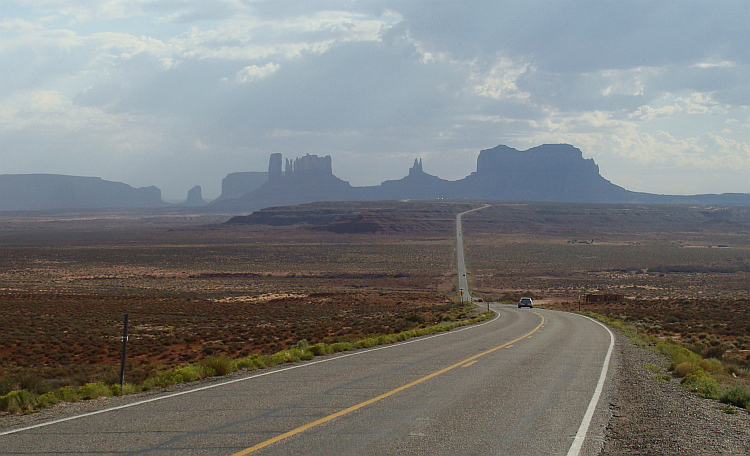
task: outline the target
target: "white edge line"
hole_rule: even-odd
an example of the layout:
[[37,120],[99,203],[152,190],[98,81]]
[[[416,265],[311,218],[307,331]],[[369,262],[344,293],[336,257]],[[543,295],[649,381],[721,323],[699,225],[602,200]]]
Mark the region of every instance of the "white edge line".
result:
[[586,412],[572,444],[566,456],[578,456],[581,450],[592,419],[604,386],[615,341],[614,335],[608,327],[599,321],[586,316],[582,316],[595,322],[604,328],[610,334],[610,344],[602,368],[598,382]]
[[484,322],[428,336],[423,336],[400,342],[352,352],[333,357],[305,363],[295,364],[281,369],[271,370],[246,377],[217,383],[180,392],[165,395],[153,398],[82,414],[58,419],[51,421],[1,432],[0,436],[12,434],[91,416],[114,411],[180,396],[231,384],[246,381],[257,378],[322,363],[339,360],[348,357],[361,355],[384,349],[394,348],[412,343],[420,342],[434,338],[453,334],[463,331],[476,328],[493,322],[499,318],[497,311],[494,318]]

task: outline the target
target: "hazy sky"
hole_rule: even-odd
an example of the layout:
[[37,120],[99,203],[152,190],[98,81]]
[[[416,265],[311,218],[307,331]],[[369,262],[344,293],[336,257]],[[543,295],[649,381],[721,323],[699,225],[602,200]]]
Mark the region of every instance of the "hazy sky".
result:
[[49,173],[96,176],[137,186],[157,185],[166,199],[184,199],[189,188],[201,184],[205,198],[218,197],[223,176],[234,171],[266,171],[270,153],[279,152],[290,159],[307,153],[332,156],[335,175],[358,186],[404,177],[416,157],[423,158],[425,172],[455,180],[475,170],[478,151],[503,144],[522,150],[544,143],[571,143],[596,161],[604,178],[632,190],[676,194],[750,192],[750,1],[646,0],[642,1],[340,0],[0,0],[0,173]]

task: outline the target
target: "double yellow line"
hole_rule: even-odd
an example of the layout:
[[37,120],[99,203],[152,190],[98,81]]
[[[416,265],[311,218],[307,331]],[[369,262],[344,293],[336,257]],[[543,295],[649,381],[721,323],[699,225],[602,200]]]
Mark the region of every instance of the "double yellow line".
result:
[[296,428],[236,453],[230,456],[244,456],[284,439],[303,432],[324,423],[345,415],[386,398],[458,367],[474,363],[476,359],[498,350],[508,347],[521,340],[530,336],[539,330],[544,324],[546,320],[540,313],[532,312],[541,318],[541,322],[531,331],[513,340],[470,357],[452,365],[432,373],[421,378],[399,387],[373,398]]

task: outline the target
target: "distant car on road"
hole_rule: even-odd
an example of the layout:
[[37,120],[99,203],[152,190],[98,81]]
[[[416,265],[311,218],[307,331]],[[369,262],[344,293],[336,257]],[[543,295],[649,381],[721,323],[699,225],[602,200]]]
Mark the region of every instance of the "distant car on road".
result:
[[484,302],[483,298],[479,298],[475,300],[477,301],[475,302]]
[[525,307],[533,308],[533,302],[531,298],[527,297],[523,297],[519,300],[518,304],[518,308]]

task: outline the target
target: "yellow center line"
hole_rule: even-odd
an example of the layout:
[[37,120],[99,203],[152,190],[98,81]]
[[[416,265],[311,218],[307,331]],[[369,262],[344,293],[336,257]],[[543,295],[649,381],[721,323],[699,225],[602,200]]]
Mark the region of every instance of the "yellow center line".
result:
[[284,439],[303,432],[307,430],[342,416],[379,401],[458,367],[474,361],[479,358],[493,352],[511,345],[521,340],[530,336],[539,330],[545,322],[545,318],[537,312],[532,312],[541,318],[541,322],[531,331],[511,341],[501,345],[472,356],[464,360],[430,374],[380,395],[304,425],[257,444],[253,446],[231,455],[232,456],[244,456]]
[[468,363],[463,365],[462,367],[468,367],[478,362],[475,360],[473,361],[472,361]]

